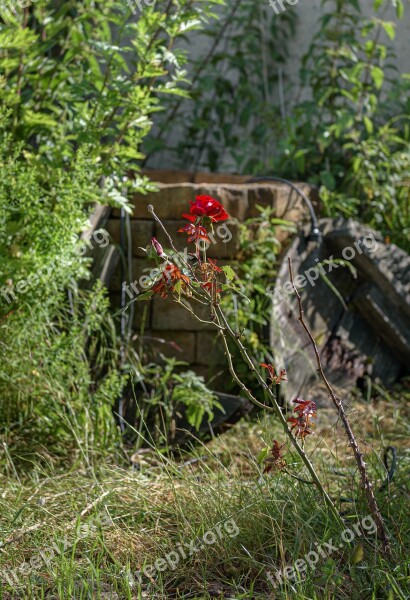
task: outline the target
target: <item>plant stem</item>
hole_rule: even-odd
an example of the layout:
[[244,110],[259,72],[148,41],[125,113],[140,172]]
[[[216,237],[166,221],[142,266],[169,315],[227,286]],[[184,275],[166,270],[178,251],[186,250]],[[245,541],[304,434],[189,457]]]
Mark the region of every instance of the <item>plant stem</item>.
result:
[[[231,327],[217,301],[204,289],[204,295],[218,322],[212,324],[217,327],[222,336],[225,347],[229,368],[233,378],[244,392],[251,402],[260,408],[275,413],[281,423],[286,434],[290,440],[310,474],[312,479],[312,483],[316,485],[326,504],[333,514],[340,525],[344,528],[344,523],[336,507],[328,494],[324,488],[318,476],[312,463],[290,428],[273,392],[256,368],[246,349],[240,340],[241,336],[236,334]],[[245,364],[248,366],[262,388],[267,394],[272,403],[272,407],[267,406],[258,401],[237,375],[234,369],[232,359],[227,340],[228,335],[238,348]],[[148,210],[161,227],[168,239],[171,247],[178,256],[180,256],[192,274],[195,281],[198,282],[194,269],[183,258],[176,248],[170,235],[162,222],[155,213],[153,205],[149,205]],[[195,317],[197,316],[183,304]]]
[[[259,384],[267,393],[272,402],[273,408],[281,423],[286,434],[290,440],[310,474],[314,483],[323,497],[325,502],[336,518],[340,525],[344,527],[344,523],[336,507],[328,494],[324,488],[318,476],[312,463],[294,435],[289,427],[275,396],[270,388],[255,367],[240,339],[231,328],[224,314],[218,304],[215,308],[218,317],[226,329],[222,334],[225,341],[225,348],[227,348],[227,343],[225,338],[226,332],[234,342],[238,348],[244,361],[253,373]],[[249,390],[243,384],[239,382],[239,378],[235,375],[233,370],[231,370],[232,375],[246,393],[250,400],[255,403],[255,400]],[[228,358],[228,362],[231,368],[232,362],[230,358],[229,350],[227,350]],[[257,401],[256,404],[266,409],[267,407]]]
[[346,432],[351,447],[354,454],[360,475],[363,490],[367,499],[368,505],[377,527],[378,533],[382,542],[384,550],[388,555],[391,551],[390,544],[385,528],[384,522],[382,517],[375,497],[373,491],[373,487],[368,475],[365,461],[363,459],[364,454],[360,450],[359,446],[347,416],[341,399],[336,395],[331,386],[324,373],[320,355],[314,338],[304,319],[304,313],[300,294],[295,285],[294,281],[291,258],[288,259],[289,267],[290,279],[298,301],[299,313],[299,321],[306,332],[309,338],[315,354],[317,365],[317,370],[327,389],[334,405],[337,410]]

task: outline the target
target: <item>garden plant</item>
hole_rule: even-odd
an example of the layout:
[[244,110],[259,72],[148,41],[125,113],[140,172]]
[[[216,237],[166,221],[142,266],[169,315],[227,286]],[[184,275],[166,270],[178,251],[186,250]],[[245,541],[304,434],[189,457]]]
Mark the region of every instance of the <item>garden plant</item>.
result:
[[[296,450],[311,478],[311,483],[316,485],[329,509],[339,518],[339,513],[322,484],[303,446],[306,438],[312,434],[313,421],[316,417],[316,403],[298,398],[293,399],[295,415],[288,419],[284,416],[272,386],[286,380],[287,374],[285,370],[277,370],[274,365],[262,363],[259,365],[268,372],[267,381],[263,378],[257,365],[247,351],[243,333],[232,328],[221,307],[221,294],[236,292],[235,275],[229,266],[220,268],[214,260],[207,258],[206,253],[207,246],[210,242],[207,228],[218,222],[227,220],[229,216],[219,201],[207,195],[198,197],[191,204],[190,211],[181,216],[189,222],[179,231],[187,234],[187,241],[194,244],[194,261],[187,261],[176,249],[172,239],[155,213],[152,204],[148,209],[167,235],[170,245],[176,256],[183,264],[185,268],[180,269],[164,251],[162,247],[154,237],[151,242],[154,256],[161,262],[159,280],[153,285],[152,289],[138,299],[148,298],[157,293],[162,299],[170,296],[194,315],[197,305],[204,305],[208,308],[209,322],[213,322],[223,342],[230,373],[240,388],[253,404],[275,414],[283,426],[285,433]],[[317,362],[317,369],[326,386],[331,399],[344,427],[360,473],[362,490],[367,499],[369,510],[375,521],[384,551],[389,553],[390,549],[387,532],[374,495],[364,459],[351,426],[342,400],[336,395],[326,377],[315,341],[304,319],[301,299],[294,282],[291,262],[289,261],[290,278],[299,303],[299,319],[313,346]],[[236,345],[244,362],[266,394],[269,404],[263,404],[254,397],[251,390],[241,380],[235,372],[228,341]],[[269,459],[269,470],[282,470],[286,465],[281,453],[283,447],[274,439],[272,450],[272,459]],[[225,282],[218,281],[220,274],[224,275]],[[197,303],[194,309],[187,300]]]
[[[398,72],[395,48],[401,48],[407,6],[405,0],[314,0],[308,21],[315,20],[315,30],[306,31],[302,2],[286,3],[279,15],[271,3],[251,0],[3,0],[0,9],[0,600],[234,600],[406,600],[410,593],[409,447],[410,391],[407,365],[389,385],[371,376],[371,367],[346,398],[331,382],[297,286],[292,261],[281,261],[305,219],[281,214],[282,186],[246,185],[253,176],[277,176],[308,184],[318,217],[349,217],[378,231],[392,266],[398,253],[405,266],[410,245],[410,179],[409,74]],[[282,264],[286,269],[304,356],[308,347],[328,404],[303,390],[286,399],[286,384],[299,382],[298,368],[278,362],[267,332],[272,315],[271,290]],[[208,248],[219,228],[232,226],[238,233],[237,249],[225,260]],[[153,264],[147,290],[128,300],[124,291],[141,262]],[[167,220],[156,207],[186,201],[182,226],[177,215]],[[174,322],[180,342],[154,326],[155,314]],[[407,294],[408,277],[404,267],[396,283],[395,292]],[[305,40],[310,44],[297,69],[291,69]],[[171,195],[176,186],[182,195],[192,186],[192,201]],[[199,331],[173,316],[185,311]],[[198,369],[190,361],[187,348],[204,362]],[[219,374],[204,367],[212,352]],[[370,354],[386,339],[369,340]],[[328,284],[347,309],[347,303],[328,278]],[[189,249],[183,254],[170,227]]]

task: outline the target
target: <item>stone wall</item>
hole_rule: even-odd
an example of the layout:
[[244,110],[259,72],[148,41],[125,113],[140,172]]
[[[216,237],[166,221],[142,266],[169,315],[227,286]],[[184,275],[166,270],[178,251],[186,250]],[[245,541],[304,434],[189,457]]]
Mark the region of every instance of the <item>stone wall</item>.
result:
[[[159,192],[143,195],[138,194],[133,198],[134,212],[131,219],[132,243],[132,280],[126,277],[129,293],[134,294],[130,284],[134,280],[140,290],[139,279],[156,266],[146,258],[143,250],[149,243],[152,236],[156,237],[165,248],[169,245],[159,225],[155,223],[147,210],[148,204],[152,204],[157,214],[171,235],[179,251],[186,247],[186,235],[176,232],[186,223],[180,215],[189,210],[189,202],[200,194],[208,194],[220,200],[232,218],[224,226],[223,233],[228,229],[233,238],[226,243],[218,238],[216,227],[216,243],[211,245],[207,254],[221,265],[234,263],[239,249],[237,220],[241,222],[249,218],[258,216],[257,205],[274,207],[274,216],[300,223],[306,218],[306,207],[296,193],[290,194],[289,186],[269,183],[245,184],[248,178],[228,175],[196,174],[181,172],[154,171],[150,177],[158,183]],[[168,299],[155,298],[150,302],[134,302],[135,312],[133,328],[137,334],[143,327],[143,338],[144,350],[157,350],[168,356],[174,356],[191,364],[196,371],[206,376],[223,366],[223,357],[217,343],[212,325],[202,324],[195,319],[184,309]],[[121,286],[121,260],[110,282],[111,299],[114,306],[120,306]],[[114,209],[106,227],[116,244],[120,242],[120,212]],[[312,198],[314,192],[307,184],[299,184],[300,189]],[[288,234],[281,231],[280,235],[283,241]]]

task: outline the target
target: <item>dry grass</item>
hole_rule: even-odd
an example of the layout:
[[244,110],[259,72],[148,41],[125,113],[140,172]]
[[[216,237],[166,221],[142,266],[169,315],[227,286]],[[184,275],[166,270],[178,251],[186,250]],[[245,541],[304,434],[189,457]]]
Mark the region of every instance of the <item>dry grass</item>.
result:
[[[357,402],[350,407],[357,433],[366,439],[371,470],[379,487],[385,477],[384,467],[373,451],[380,453],[387,445],[394,444],[398,449],[398,469],[390,489],[379,496],[390,531],[394,538],[395,566],[380,559],[375,552],[375,539],[365,543],[365,557],[358,567],[349,563],[350,548],[334,556],[332,566],[325,561],[312,577],[300,583],[297,592],[286,586],[273,591],[266,578],[266,570],[289,564],[320,542],[337,535],[337,528],[325,511],[314,489],[284,475],[264,476],[257,457],[262,448],[284,437],[270,418],[256,423],[241,422],[226,434],[177,458],[156,454],[155,460],[136,461],[140,469],[101,465],[98,469],[74,471],[61,475],[33,473],[29,479],[3,478],[0,505],[3,544],[0,557],[4,585],[1,598],[97,598],[105,590],[111,590],[114,598],[313,598],[353,598],[358,589],[362,597],[377,598],[381,590],[391,590],[400,599],[405,592],[405,560],[409,526],[405,512],[409,458],[408,420],[409,412],[408,395],[391,399],[379,399],[367,405]],[[356,488],[354,464],[347,450],[344,434],[327,411],[322,409],[315,437],[308,441],[307,447],[334,498],[349,497],[351,502],[339,504],[348,513],[347,519],[367,514]],[[221,539],[153,580],[146,579],[142,586],[130,586],[126,573],[152,563],[174,549],[177,543],[188,543],[233,516],[240,530],[238,537]],[[21,587],[11,585],[4,576],[50,547],[65,539],[67,548],[48,564],[44,563],[29,576],[15,571]],[[300,474],[301,465],[290,451],[287,456],[289,470]],[[79,527],[94,524],[86,537],[79,538]],[[109,516],[113,524],[101,526],[98,521]],[[372,576],[376,564],[380,575]],[[326,590],[326,596],[319,595],[319,589]],[[341,578],[336,591],[337,575]]]

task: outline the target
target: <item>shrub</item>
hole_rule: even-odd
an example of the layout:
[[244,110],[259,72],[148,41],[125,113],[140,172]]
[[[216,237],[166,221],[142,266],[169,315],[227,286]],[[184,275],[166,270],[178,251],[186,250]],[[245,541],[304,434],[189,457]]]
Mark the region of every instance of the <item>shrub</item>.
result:
[[0,99],[2,103],[0,153],[0,272],[2,345],[5,357],[0,366],[0,384],[2,428],[7,440],[20,455],[46,450],[66,455],[76,446],[88,462],[93,448],[110,450],[117,435],[111,409],[125,381],[121,367],[128,358],[118,344],[105,293],[97,283],[90,291],[81,290],[80,281],[90,277],[90,262],[84,255],[80,235],[86,228],[90,211],[96,202],[118,206],[130,211],[126,193],[153,188],[147,178],[139,177],[140,145],[152,125],[150,115],[159,110],[162,94],[177,94],[184,77],[185,52],[172,46],[188,30],[198,28],[210,17],[214,0],[182,0],[176,4],[159,1],[155,6],[146,6],[137,21],[132,20],[129,6],[111,0],[98,4],[94,0],[59,2],[40,0],[24,8],[0,9]]

